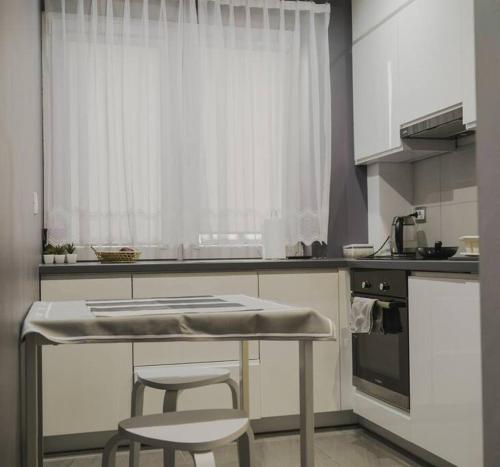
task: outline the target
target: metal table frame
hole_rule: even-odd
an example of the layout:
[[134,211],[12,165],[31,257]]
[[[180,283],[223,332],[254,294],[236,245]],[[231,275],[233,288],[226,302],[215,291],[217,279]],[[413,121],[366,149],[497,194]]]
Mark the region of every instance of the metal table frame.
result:
[[[29,334],[22,344],[22,360],[23,364],[22,377],[23,413],[22,421],[23,435],[23,467],[43,467],[43,419],[42,396],[42,345],[54,345],[37,334]],[[314,420],[313,387],[313,339],[299,340],[300,403],[300,445],[301,467],[314,467]],[[249,358],[248,341],[240,340],[240,387],[242,408],[249,414]],[[259,340],[267,340],[263,338]]]

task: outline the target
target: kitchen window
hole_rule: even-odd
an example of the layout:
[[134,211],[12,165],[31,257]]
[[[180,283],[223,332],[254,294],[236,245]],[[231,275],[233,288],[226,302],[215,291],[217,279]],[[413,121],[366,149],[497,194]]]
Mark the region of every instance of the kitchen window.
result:
[[179,0],[46,0],[43,33],[45,190],[45,223],[50,241],[67,241],[82,245],[137,245],[174,258],[180,246],[187,251],[210,251],[217,248],[236,249],[236,256],[258,256],[264,220],[275,215],[284,221],[287,245],[327,240],[331,144],[330,113],[330,79],[328,41],[329,6],[310,2]]

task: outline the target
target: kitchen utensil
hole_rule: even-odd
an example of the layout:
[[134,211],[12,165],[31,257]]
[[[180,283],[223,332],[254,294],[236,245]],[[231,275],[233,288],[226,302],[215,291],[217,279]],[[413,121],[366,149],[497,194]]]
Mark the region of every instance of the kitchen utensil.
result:
[[457,253],[458,247],[443,247],[441,242],[436,242],[434,247],[421,247],[417,248],[417,252],[419,256],[425,259],[447,259],[451,257]]
[[391,231],[391,253],[393,257],[413,257],[416,255],[417,243],[417,231],[416,220],[417,214],[413,213],[405,216],[397,216],[393,219]]

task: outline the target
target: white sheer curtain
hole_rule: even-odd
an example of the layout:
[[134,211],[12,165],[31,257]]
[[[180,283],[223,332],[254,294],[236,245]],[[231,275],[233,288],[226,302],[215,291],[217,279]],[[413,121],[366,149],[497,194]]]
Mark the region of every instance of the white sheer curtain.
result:
[[276,214],[285,221],[287,243],[325,241],[327,235],[331,148],[329,51],[328,46],[329,5],[317,5],[311,2],[263,0],[119,0],[46,0],[44,19],[44,63],[45,221],[51,240],[74,242],[78,244],[192,245],[205,241],[216,245],[236,241],[257,241],[264,219]]

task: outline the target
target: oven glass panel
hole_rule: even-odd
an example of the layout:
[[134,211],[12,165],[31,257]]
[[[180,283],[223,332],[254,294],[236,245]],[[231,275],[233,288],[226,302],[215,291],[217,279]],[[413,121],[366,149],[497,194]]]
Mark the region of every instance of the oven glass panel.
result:
[[358,339],[358,363],[360,367],[380,376],[385,376],[395,380],[400,379],[400,364],[399,353],[400,339],[398,335],[360,335]]
[[353,334],[353,374],[362,379],[404,395],[409,395],[409,385],[408,312],[407,307],[403,306],[399,308],[402,327],[402,332],[398,334]]

